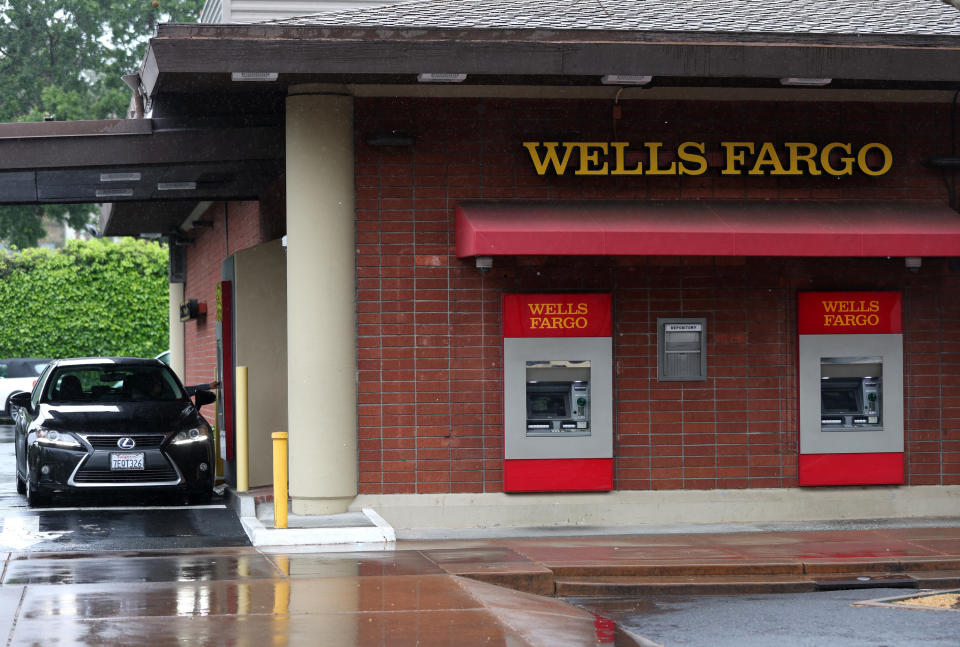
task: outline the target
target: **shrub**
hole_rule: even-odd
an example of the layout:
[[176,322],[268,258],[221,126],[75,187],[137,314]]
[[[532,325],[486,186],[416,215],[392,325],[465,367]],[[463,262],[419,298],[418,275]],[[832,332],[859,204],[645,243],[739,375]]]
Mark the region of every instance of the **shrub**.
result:
[[107,240],[69,241],[64,249],[54,250],[34,248],[0,254],[0,307],[4,316],[0,320],[0,357],[142,356],[151,357],[166,349],[168,342],[168,259],[166,247],[160,243],[127,238],[115,243]]

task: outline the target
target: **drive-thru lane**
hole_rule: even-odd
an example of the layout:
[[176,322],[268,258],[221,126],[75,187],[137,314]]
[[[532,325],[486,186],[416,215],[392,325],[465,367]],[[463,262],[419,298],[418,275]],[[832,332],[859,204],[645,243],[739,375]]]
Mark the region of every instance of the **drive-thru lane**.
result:
[[33,509],[27,506],[25,497],[17,494],[12,425],[0,425],[0,516],[3,520],[0,535],[0,551],[80,551],[166,549],[241,546],[250,544],[234,512],[215,497],[211,506],[177,506],[175,500],[153,496],[146,497],[132,492],[124,496],[93,494],[85,496],[56,498],[47,506]]

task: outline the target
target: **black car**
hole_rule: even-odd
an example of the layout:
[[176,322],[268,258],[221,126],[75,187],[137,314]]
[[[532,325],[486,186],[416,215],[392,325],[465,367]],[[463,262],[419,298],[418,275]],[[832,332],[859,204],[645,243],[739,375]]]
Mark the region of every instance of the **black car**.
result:
[[212,391],[196,390],[193,402],[177,377],[166,365],[155,359],[115,358],[58,359],[47,366],[30,393],[16,393],[11,400],[19,409],[15,415],[15,445],[18,493],[25,494],[31,507],[59,492],[91,492],[109,489],[134,488],[178,493],[191,502],[208,501],[214,482],[215,461],[214,440],[210,427],[197,409],[216,400]]

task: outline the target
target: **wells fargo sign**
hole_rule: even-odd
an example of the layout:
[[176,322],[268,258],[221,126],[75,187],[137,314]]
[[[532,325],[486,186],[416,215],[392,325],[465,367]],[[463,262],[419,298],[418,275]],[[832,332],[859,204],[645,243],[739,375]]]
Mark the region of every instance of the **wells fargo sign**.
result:
[[[708,171],[708,152],[705,142],[691,141],[682,142],[671,150],[664,150],[663,142],[646,142],[636,145],[626,142],[567,141],[563,142],[532,141],[523,143],[539,176],[550,172],[561,176],[571,171],[575,175],[649,176],[702,175]],[[822,175],[837,176],[852,175],[857,172],[870,176],[883,176],[893,167],[892,151],[882,143],[872,142],[857,146],[848,142],[831,142],[821,146],[810,142],[785,142],[779,148],[770,142],[727,141],[718,143],[722,175],[818,176]]]
[[540,293],[536,294],[505,294],[503,301],[503,315],[504,337],[610,337],[612,332],[611,295],[606,293],[562,294]]
[[902,333],[902,309],[900,292],[801,292],[798,296],[798,335],[827,334]]

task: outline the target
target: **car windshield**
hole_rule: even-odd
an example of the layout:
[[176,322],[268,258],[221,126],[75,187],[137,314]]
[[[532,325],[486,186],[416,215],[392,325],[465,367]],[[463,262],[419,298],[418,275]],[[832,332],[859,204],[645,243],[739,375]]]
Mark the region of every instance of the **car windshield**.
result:
[[185,395],[170,371],[163,366],[125,366],[111,365],[83,365],[58,367],[47,382],[42,400],[50,403],[171,401],[185,399]]

